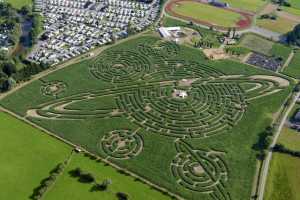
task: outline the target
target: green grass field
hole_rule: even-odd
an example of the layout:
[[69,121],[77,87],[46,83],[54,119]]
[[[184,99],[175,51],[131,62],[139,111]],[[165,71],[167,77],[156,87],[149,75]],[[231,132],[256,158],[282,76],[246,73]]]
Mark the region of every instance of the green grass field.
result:
[[198,20],[205,21],[213,24],[222,26],[227,27],[235,27],[237,22],[240,20],[241,16],[240,14],[208,5],[196,2],[188,1],[182,1],[177,5],[173,7],[173,11],[181,15],[193,18],[193,19]]
[[[60,136],[93,152],[171,191],[191,200],[225,199],[221,196],[233,199],[249,199],[251,193],[252,181],[256,168],[256,153],[252,148],[260,133],[273,121],[272,116],[279,108],[293,87],[280,87],[278,82],[262,78],[255,80],[248,76],[257,75],[279,76],[271,72],[254,68],[231,60],[213,61],[206,60],[199,50],[162,41],[155,37],[148,36],[124,42],[105,51],[98,58],[80,63],[58,71],[28,85],[0,102],[5,107]],[[177,96],[177,90],[187,91],[188,97],[182,99]],[[258,84],[262,86],[258,89],[248,90],[249,82],[254,87]],[[225,75],[244,75],[239,78],[228,77]],[[72,190],[75,184],[65,189]],[[77,193],[85,193],[84,188]],[[205,190],[210,190],[211,194],[206,194]],[[268,96],[261,96],[262,91]],[[187,79],[194,83],[186,83]],[[195,188],[194,183],[200,183]],[[64,195],[61,191],[56,194]]]
[[3,0],[8,3],[9,3],[14,7],[18,9],[19,9],[24,6],[32,6],[32,0]]
[[229,3],[230,7],[237,8],[244,10],[255,12],[256,12],[263,7],[266,3],[266,1],[260,0],[228,0],[224,0],[223,2]]
[[[48,200],[66,199],[79,200],[85,199],[86,200],[95,200],[100,198],[102,200],[113,200],[117,199],[116,194],[118,192],[123,192],[129,195],[129,200],[170,200],[171,198],[151,188],[147,185],[138,181],[135,181],[132,177],[121,174],[111,167],[103,164],[84,156],[81,154],[74,154],[72,157],[71,162],[65,170],[63,174],[58,179],[54,186],[46,195],[43,199]],[[112,182],[107,191],[91,191],[92,187],[92,184],[81,183],[75,178],[68,173],[78,167],[84,171],[91,173],[94,175],[98,183],[101,183],[105,179],[110,179]]]
[[261,53],[267,55],[269,55],[274,43],[271,41],[265,39],[259,36],[252,34],[246,34],[242,39],[240,43],[240,46],[242,46],[256,52]]
[[300,133],[294,130],[287,127],[284,127],[278,141],[278,143],[282,144],[286,147],[292,150],[299,151],[300,151]]
[[270,168],[269,176],[268,176],[265,194],[265,200],[299,200],[300,198],[299,192],[300,182],[300,175],[299,171],[300,165],[300,159],[283,154],[275,153],[272,160]]
[[37,187],[42,179],[48,176],[49,172],[59,163],[63,161],[71,151],[70,147],[32,127],[20,121],[5,113],[0,112],[0,133],[1,137],[0,144],[0,152],[1,150],[0,159],[0,184],[1,190],[0,195],[0,199],[29,199],[29,196],[33,193],[33,189]]
[[274,43],[274,46],[273,44],[272,48],[269,53],[271,56],[280,57],[283,59],[283,63],[285,63],[285,62],[288,58],[291,52],[292,52],[292,48],[278,43]]
[[284,34],[292,30],[297,24],[298,23],[281,17],[279,17],[275,20],[267,19],[257,19],[257,26],[276,32]]
[[295,78],[300,79],[300,51],[296,51],[296,52],[291,62],[288,66],[288,67],[285,68],[283,73]]

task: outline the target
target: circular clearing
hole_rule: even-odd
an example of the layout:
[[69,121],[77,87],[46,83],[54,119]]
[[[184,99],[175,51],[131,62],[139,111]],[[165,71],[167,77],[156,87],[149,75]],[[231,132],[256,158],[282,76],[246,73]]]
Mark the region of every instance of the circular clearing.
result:
[[56,96],[62,93],[67,89],[67,85],[64,82],[60,81],[51,81],[46,83],[41,86],[41,93],[46,96]]
[[136,156],[142,151],[143,147],[143,141],[141,137],[141,136],[136,133],[129,130],[115,130],[105,135],[101,140],[101,145],[104,152],[109,156],[115,159],[129,159]]

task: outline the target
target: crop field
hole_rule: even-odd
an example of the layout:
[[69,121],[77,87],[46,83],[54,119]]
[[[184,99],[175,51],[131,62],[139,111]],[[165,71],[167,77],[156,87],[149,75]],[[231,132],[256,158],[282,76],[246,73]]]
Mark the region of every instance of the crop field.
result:
[[292,200],[299,200],[300,198],[299,192],[300,182],[300,176],[299,171],[300,163],[300,159],[298,158],[283,154],[275,153],[273,156],[271,164],[267,182],[265,196],[264,200],[281,200],[285,199]]
[[169,2],[166,6],[166,12],[171,15],[188,21],[192,21],[196,23],[205,25],[209,26],[213,26],[220,29],[225,29],[229,27],[235,27],[238,29],[242,29],[248,27],[251,23],[253,17],[249,14],[241,11],[237,11],[233,9],[226,9],[220,8],[196,1],[190,0],[174,0]]
[[96,58],[60,70],[30,84],[1,101],[1,105],[58,135],[122,167],[127,169],[172,192],[192,200],[222,200],[249,199],[256,166],[255,150],[251,148],[258,138],[258,134],[272,122],[272,115],[277,111],[292,88],[289,81],[273,73],[258,69],[232,61],[209,61],[197,50],[170,42],[162,41],[155,37],[148,36],[124,42],[105,51]]
[[247,48],[255,52],[261,53],[265,55],[269,55],[274,43],[271,41],[265,39],[259,36],[252,34],[246,34],[242,39],[240,43],[240,46]]
[[0,199],[28,199],[32,193],[34,188],[38,186],[41,180],[48,176],[48,173],[71,152],[71,148],[68,146],[52,138],[38,130],[26,124],[3,112],[0,112],[0,133],[1,137],[0,144],[0,152],[1,150],[0,159],[0,184],[1,190],[0,195]]
[[300,79],[300,51],[296,51],[296,52],[291,62],[288,67],[285,68],[283,73],[295,78]]
[[282,17],[278,17],[276,20],[266,19],[257,19],[257,26],[270,30],[276,32],[280,33],[285,34],[292,30],[297,24],[297,22],[293,21],[290,20]]

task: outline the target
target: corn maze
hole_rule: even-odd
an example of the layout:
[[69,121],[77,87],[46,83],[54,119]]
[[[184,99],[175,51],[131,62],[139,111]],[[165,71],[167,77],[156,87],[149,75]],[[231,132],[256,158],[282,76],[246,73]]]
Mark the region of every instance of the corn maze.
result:
[[[112,86],[102,89],[86,89],[79,92],[56,97],[67,89],[67,85],[61,81],[47,82],[42,84],[40,89],[41,95],[46,95],[54,98],[41,104],[29,107],[26,112],[25,117],[31,120],[40,121],[63,121],[76,124],[91,123],[102,120],[97,126],[99,134],[95,142],[100,155],[112,161],[120,161],[124,160],[131,161],[144,156],[144,148],[151,148],[143,134],[153,134],[157,137],[168,138],[172,143],[177,153],[166,169],[176,180],[175,184],[184,190],[204,195],[213,200],[232,200],[229,193],[227,183],[230,178],[230,171],[226,162],[226,153],[219,149],[215,150],[204,150],[195,148],[188,141],[195,140],[204,141],[208,138],[216,138],[229,132],[240,122],[252,101],[281,91],[288,86],[288,81],[279,77],[268,75],[255,76],[241,75],[227,75],[209,65],[200,62],[188,60],[180,56],[182,49],[173,42],[152,41],[139,43],[133,48],[129,49],[108,50],[104,52],[97,58],[89,62],[89,66],[84,68],[91,77],[88,81],[95,81],[101,83],[108,83]],[[117,128],[112,126],[110,131],[102,131],[101,127],[103,123],[109,124],[109,120],[115,120],[119,119],[125,120],[129,127]],[[88,102],[94,102],[93,106],[100,104],[102,98],[108,98],[112,103],[112,107],[81,107]],[[93,137],[95,136],[84,133],[84,137]],[[69,84],[68,90],[73,88]],[[138,129],[131,129],[132,125]]]
[[41,88],[41,93],[46,96],[56,96],[62,93],[67,89],[67,85],[61,81],[52,81],[50,82],[44,83],[44,84]]
[[200,150],[194,150],[191,146],[186,143],[182,141],[176,141],[176,148],[178,153],[171,166],[172,174],[177,178],[177,182],[184,187],[190,190],[209,194],[213,199],[218,200],[227,200],[231,199],[229,193],[225,189],[225,183],[228,178],[228,170],[226,165],[222,157],[223,152],[207,152]]
[[143,142],[141,137],[135,132],[133,132],[129,130],[114,130],[103,137],[101,141],[101,145],[106,154],[111,157],[115,159],[129,159],[133,157],[138,155],[142,150],[142,148]]

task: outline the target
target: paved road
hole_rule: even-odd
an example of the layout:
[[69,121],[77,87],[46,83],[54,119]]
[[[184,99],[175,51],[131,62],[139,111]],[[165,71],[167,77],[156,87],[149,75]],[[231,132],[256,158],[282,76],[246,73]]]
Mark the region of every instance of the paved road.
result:
[[[258,200],[262,200],[264,199],[264,195],[265,187],[269,170],[270,163],[272,158],[272,153],[274,153],[270,150],[267,155],[265,160],[264,163],[261,176],[260,183],[258,190]],[[288,115],[291,111],[293,107],[300,95],[300,92],[299,92],[294,96],[293,100],[286,111],[275,134],[271,145],[270,148],[273,148],[277,142],[278,139],[282,129],[287,119]]]
[[262,36],[273,40],[276,41],[284,41],[285,39],[285,38],[282,34],[275,32],[262,28],[261,28],[257,26],[252,26],[251,28],[236,32],[240,34],[247,33],[254,33]]

